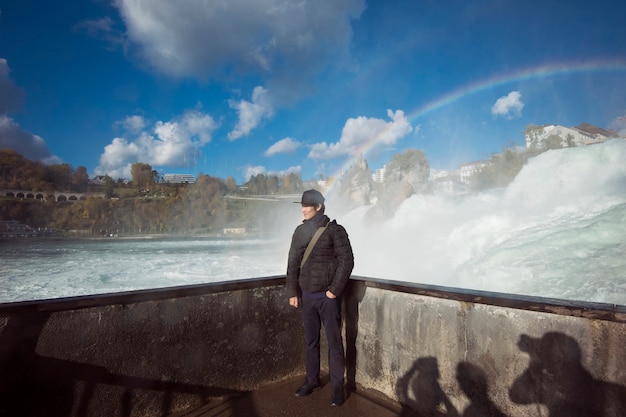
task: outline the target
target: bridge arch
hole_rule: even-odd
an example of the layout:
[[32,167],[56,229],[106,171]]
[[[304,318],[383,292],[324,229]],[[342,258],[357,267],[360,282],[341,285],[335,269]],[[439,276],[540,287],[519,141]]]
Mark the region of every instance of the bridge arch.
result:
[[73,192],[53,192],[49,193],[36,191],[20,190],[14,190],[0,189],[0,196],[10,197],[12,198],[29,199],[43,201],[50,199],[57,202],[62,202],[69,201],[73,202],[78,201],[86,201],[89,197],[104,198],[104,194],[83,193]]

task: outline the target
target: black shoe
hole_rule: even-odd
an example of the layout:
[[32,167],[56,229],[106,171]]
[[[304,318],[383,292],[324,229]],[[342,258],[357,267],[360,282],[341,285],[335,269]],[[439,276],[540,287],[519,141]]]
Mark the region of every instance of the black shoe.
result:
[[306,378],[303,384],[303,385],[298,388],[295,393],[296,397],[301,397],[310,395],[313,392],[320,389],[321,388],[321,384],[319,380],[309,383],[307,379]]
[[342,385],[336,385],[338,386],[333,386],[331,400],[331,406],[339,406],[343,404],[345,400],[344,391],[344,386]]

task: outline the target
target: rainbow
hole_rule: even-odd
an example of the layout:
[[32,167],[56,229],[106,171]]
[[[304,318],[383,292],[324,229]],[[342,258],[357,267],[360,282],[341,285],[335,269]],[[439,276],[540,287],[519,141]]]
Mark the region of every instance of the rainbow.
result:
[[622,60],[615,60],[613,61],[599,61],[572,63],[545,64],[541,66],[519,70],[509,73],[483,80],[463,86],[416,109],[410,113],[409,120],[412,120],[458,101],[463,98],[492,88],[516,82],[562,75],[601,71],[626,71],[626,61]]
[[[462,86],[432,100],[407,113],[407,118],[412,125],[415,120],[437,110],[452,104],[470,96],[493,88],[516,82],[552,77],[560,75],[567,75],[603,71],[614,71],[621,72],[626,71],[626,60],[595,60],[595,61],[560,63],[550,63],[523,69],[481,80]],[[365,156],[381,139],[385,132],[383,132],[359,147],[358,151]],[[353,158],[349,157],[331,178],[339,178],[350,166],[353,162]],[[332,185],[327,191],[331,191]]]

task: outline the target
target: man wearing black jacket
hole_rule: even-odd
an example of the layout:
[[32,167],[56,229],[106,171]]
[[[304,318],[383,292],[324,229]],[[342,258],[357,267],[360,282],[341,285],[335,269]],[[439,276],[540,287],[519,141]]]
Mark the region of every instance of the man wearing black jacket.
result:
[[[296,390],[296,396],[306,396],[321,387],[320,376],[320,332],[322,323],[325,328],[329,351],[329,368],[332,387],[331,406],[338,406],[344,403],[344,383],[345,359],[341,328],[341,304],[340,297],[348,281],[354,266],[354,258],[347,232],[343,227],[324,214],[325,208],[323,195],[317,190],[304,191],[300,202],[304,218],[303,223],[296,228],[293,234],[288,259],[286,287],[290,305],[296,308],[300,306],[299,299],[301,295],[302,313],[305,340],[306,378],[303,385]],[[307,248],[311,242],[312,248]]]

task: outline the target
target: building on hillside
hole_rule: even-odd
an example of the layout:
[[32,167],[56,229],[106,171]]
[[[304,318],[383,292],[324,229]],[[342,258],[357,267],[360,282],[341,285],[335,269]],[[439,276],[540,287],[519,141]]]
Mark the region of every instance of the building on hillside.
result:
[[382,183],[384,179],[384,176],[386,165],[382,168],[376,169],[373,175],[372,176],[373,181],[377,183]]
[[576,147],[589,145],[603,142],[607,140],[618,136],[616,132],[612,132],[587,123],[583,123],[576,127],[565,127],[560,125],[552,124],[544,125],[525,133],[526,148],[543,149],[554,147]]
[[223,234],[226,235],[245,235],[246,233],[246,228],[244,227],[225,227],[223,230]]
[[106,176],[104,175],[97,175],[90,180],[90,183],[93,185],[101,186],[105,184],[105,180]]
[[193,184],[197,181],[195,175],[191,174],[163,174],[162,179],[164,183],[177,184],[181,184],[188,183]]
[[439,170],[431,169],[429,179],[435,192],[450,195],[457,195],[467,193],[469,189],[468,185],[471,181],[471,177],[475,175],[488,165],[489,161],[475,161],[461,164],[458,170]]
[[431,169],[429,181],[430,180],[434,193],[438,194],[453,195],[458,195],[466,193],[468,190],[467,184],[461,183],[458,170],[439,170]]
[[443,170],[431,168],[430,171],[429,180],[431,181],[435,181],[442,178],[446,178],[454,176],[458,176],[458,171],[454,170]]
[[474,161],[476,162],[465,163],[460,165],[459,172],[459,181],[464,184],[469,184],[471,177],[479,172],[490,163],[487,161]]
[[597,140],[595,141],[601,140],[603,141],[612,138],[616,138],[620,136],[617,131],[607,130],[584,122],[574,129],[577,129],[592,135]]

